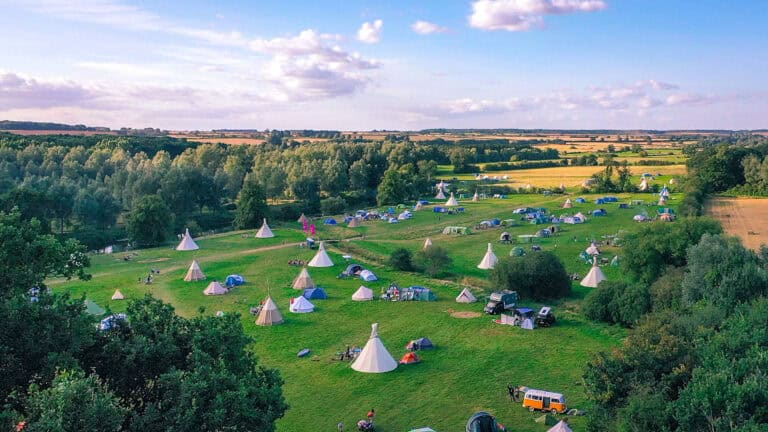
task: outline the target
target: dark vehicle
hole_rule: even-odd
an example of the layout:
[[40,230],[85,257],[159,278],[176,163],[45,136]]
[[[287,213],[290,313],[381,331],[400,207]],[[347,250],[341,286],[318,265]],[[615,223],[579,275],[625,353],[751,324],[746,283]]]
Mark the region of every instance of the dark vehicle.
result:
[[538,313],[535,320],[535,324],[540,327],[548,327],[555,323],[556,319],[550,307],[546,306],[543,306]]
[[515,308],[519,299],[518,295],[516,291],[505,290],[500,292],[495,292],[491,294],[489,300],[484,309],[484,313],[493,315],[499,314],[505,311]]

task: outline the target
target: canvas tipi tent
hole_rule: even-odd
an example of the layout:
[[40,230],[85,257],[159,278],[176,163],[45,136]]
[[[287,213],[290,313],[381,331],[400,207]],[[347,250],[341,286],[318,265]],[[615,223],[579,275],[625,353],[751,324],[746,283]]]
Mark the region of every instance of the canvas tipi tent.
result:
[[472,303],[477,301],[477,300],[473,294],[466,288],[464,288],[456,298],[456,302],[459,303]]
[[189,229],[187,228],[180,243],[176,248],[177,251],[190,251],[199,249],[199,247],[192,238],[189,232]]
[[546,432],[572,432],[572,430],[568,424],[563,420],[561,420]]
[[325,249],[324,242],[320,242],[318,250],[315,256],[309,262],[306,266],[313,267],[330,267],[334,265],[327,253]]
[[349,227],[347,228],[356,228],[360,226],[360,221],[357,217],[353,217],[349,222],[347,226]]
[[661,196],[658,202],[659,207],[660,206],[663,206],[667,204],[667,198],[665,196]]
[[472,202],[478,202],[479,200],[479,195],[476,190],[474,196],[473,194]]
[[314,311],[314,305],[308,300],[303,296],[299,296],[299,297],[292,299],[291,303],[289,307],[289,311],[293,313],[309,313]]
[[228,292],[226,288],[219,283],[220,282],[213,280],[204,291],[203,293],[206,295],[222,295],[227,293]]
[[446,200],[445,206],[458,206],[459,204],[455,197],[454,196],[453,192],[451,192],[450,197],[448,200],[447,202]]
[[592,242],[589,247],[585,250],[586,253],[590,255],[598,255],[601,253],[595,242]]
[[124,300],[125,298],[124,296],[119,289],[116,289],[112,297],[111,296],[111,300]]
[[197,281],[206,279],[206,277],[202,271],[197,260],[193,260],[183,280],[188,282],[193,281]]
[[488,247],[485,255],[482,260],[478,265],[477,268],[482,269],[493,269],[498,260],[492,249],[492,244],[488,242]]
[[444,191],[445,191],[446,184],[442,181],[440,183],[436,185],[436,187],[438,191],[437,196],[436,194],[435,199],[441,199],[439,200],[445,199]]
[[256,320],[256,324],[262,326],[266,326],[277,325],[283,323],[283,319],[274,301],[269,296],[262,307]]
[[423,249],[427,249],[432,246],[433,243],[432,242],[430,238],[427,238],[424,243],[423,248]]
[[274,235],[267,223],[266,218],[263,219],[263,224],[254,237],[259,238],[272,238],[275,236]]
[[309,219],[302,213],[300,217],[298,218],[297,222],[302,223],[302,224],[306,222],[308,223],[309,221]]
[[586,276],[581,280],[580,285],[585,287],[596,288],[601,281],[606,280],[606,278],[597,263],[597,258],[594,258],[592,267]]
[[572,208],[573,206],[573,204],[569,197],[563,205],[563,208]]
[[640,184],[638,189],[641,191],[646,191],[649,189],[649,185],[647,179],[644,177],[643,177]]
[[352,301],[369,301],[373,300],[373,291],[366,287],[361,285],[352,296]]
[[293,282],[292,287],[293,289],[302,290],[316,287],[308,272],[306,268],[303,268],[300,273]]
[[351,366],[356,371],[368,373],[382,373],[391,371],[397,368],[397,363],[383,344],[378,335],[378,323],[373,323],[371,335],[366,344]]

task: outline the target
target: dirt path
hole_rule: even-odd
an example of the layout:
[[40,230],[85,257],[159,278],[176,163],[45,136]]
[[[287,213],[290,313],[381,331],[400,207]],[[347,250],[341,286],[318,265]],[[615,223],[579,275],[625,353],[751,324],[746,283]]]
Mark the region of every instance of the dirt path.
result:
[[706,207],[706,214],[720,221],[726,233],[740,237],[746,247],[757,251],[762,244],[768,244],[768,199],[736,198],[719,197],[708,200]]

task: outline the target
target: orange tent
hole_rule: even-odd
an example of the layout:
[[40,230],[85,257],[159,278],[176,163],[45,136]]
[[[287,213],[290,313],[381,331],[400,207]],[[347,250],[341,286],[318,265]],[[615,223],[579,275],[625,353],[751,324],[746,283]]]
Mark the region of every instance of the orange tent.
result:
[[409,352],[404,355],[400,361],[400,364],[412,364],[420,362],[420,358],[418,356],[415,352]]

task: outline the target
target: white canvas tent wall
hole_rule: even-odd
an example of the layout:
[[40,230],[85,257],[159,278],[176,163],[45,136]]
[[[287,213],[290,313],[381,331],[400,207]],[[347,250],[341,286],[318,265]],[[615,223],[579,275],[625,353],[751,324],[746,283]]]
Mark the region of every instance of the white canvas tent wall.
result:
[[477,192],[475,192],[474,196],[473,194],[472,202],[478,202],[479,200],[479,196]]
[[330,267],[334,265],[332,261],[328,255],[325,249],[324,242],[321,242],[318,249],[317,253],[307,265],[307,266],[312,267]]
[[369,301],[373,300],[373,291],[366,287],[361,285],[352,296],[352,301]]
[[351,366],[356,371],[367,373],[382,373],[391,371],[397,368],[397,363],[388,351],[378,336],[378,323],[373,323],[371,335],[366,344]]
[[581,280],[580,285],[585,287],[596,288],[600,282],[606,279],[602,271],[597,264],[597,260],[596,257],[593,261],[592,267],[587,275]]
[[572,432],[572,430],[569,425],[565,421],[561,420],[546,432]]
[[187,228],[180,243],[176,248],[177,251],[190,251],[199,249],[199,247],[192,238],[189,232],[189,229]]
[[563,205],[563,208],[572,208],[573,206],[573,204],[569,197]]
[[275,236],[274,235],[267,223],[267,221],[265,217],[263,220],[263,224],[254,237],[259,238],[272,238]]
[[456,302],[459,303],[472,303],[476,301],[478,301],[477,300],[473,294],[466,288],[464,288],[456,298]]
[[124,296],[119,289],[116,289],[112,297],[111,296],[111,300],[124,300],[125,298]]
[[598,248],[596,243],[592,242],[589,247],[585,250],[586,253],[590,255],[596,255],[600,254],[600,252]]
[[307,222],[310,220],[302,213],[300,217],[298,218],[297,222],[302,223]]
[[658,204],[659,206],[663,206],[667,204],[667,198],[663,196],[659,198]]
[[300,296],[293,299],[289,307],[289,311],[293,313],[310,313],[314,311],[314,305],[308,300],[304,296]]
[[443,191],[441,190],[439,190],[439,191],[435,197],[435,199],[441,200],[446,198]]
[[458,202],[454,196],[453,192],[451,192],[450,197],[446,203],[445,206],[458,206],[459,204]]
[[193,281],[197,281],[206,279],[206,277],[202,271],[197,260],[193,260],[183,280],[188,282]]
[[204,291],[203,293],[206,295],[222,295],[227,293],[227,289],[223,286],[217,281],[212,281]]
[[302,290],[311,288],[315,288],[315,284],[311,278],[309,273],[306,268],[303,268],[300,273],[293,282],[292,287],[293,289]]
[[283,323],[283,319],[274,301],[269,297],[268,297],[261,309],[255,323],[258,325],[263,326],[277,325]]
[[485,255],[482,260],[478,265],[477,268],[482,269],[493,269],[498,260],[492,249],[492,244],[488,242],[488,247]]
[[639,190],[642,191],[647,191],[649,187],[649,185],[646,178],[643,178],[639,186]]
[[427,238],[424,243],[423,248],[423,249],[427,249],[432,246],[433,243],[432,242],[430,238]]

